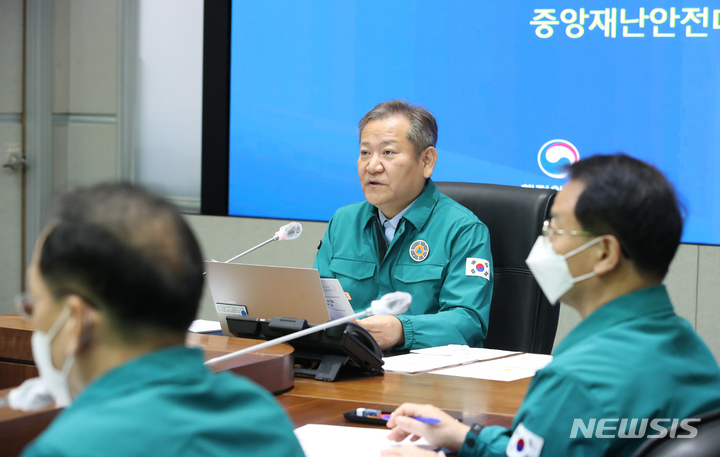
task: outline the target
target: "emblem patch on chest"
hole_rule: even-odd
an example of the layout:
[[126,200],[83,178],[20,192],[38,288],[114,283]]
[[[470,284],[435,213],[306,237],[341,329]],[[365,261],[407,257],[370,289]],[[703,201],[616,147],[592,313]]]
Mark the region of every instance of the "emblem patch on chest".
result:
[[428,257],[429,253],[429,246],[425,241],[421,240],[417,240],[412,243],[409,251],[411,258],[416,261],[420,262],[424,260]]

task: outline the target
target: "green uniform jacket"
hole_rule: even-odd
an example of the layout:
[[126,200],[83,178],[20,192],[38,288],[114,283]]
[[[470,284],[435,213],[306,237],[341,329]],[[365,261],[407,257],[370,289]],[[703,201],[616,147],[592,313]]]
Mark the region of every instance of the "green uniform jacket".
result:
[[289,420],[270,394],[247,379],[228,373],[211,373],[203,364],[203,353],[198,349],[171,347],[140,357],[112,370],[90,384],[67,409],[61,412],[48,429],[26,448],[23,457],[48,456],[119,456],[304,456]]
[[[352,307],[356,312],[365,310],[372,301],[387,293],[401,290],[410,293],[413,299],[410,309],[399,317],[404,327],[405,343],[401,349],[411,349],[452,344],[464,344],[480,348],[487,333],[493,282],[492,262],[488,229],[471,211],[439,192],[430,179],[425,189],[403,216],[384,259],[379,261],[377,234],[374,224],[379,224],[376,208],[365,201],[340,208],[331,219],[314,263],[321,277],[338,279],[344,290],[350,294]],[[411,245],[418,240],[424,241],[429,249],[427,257],[420,261],[414,260],[410,253]],[[483,259],[488,268],[467,272],[468,259]]]
[[[554,350],[554,360],[534,377],[511,429],[494,426],[482,429],[478,440],[468,435],[459,456],[505,456],[510,437],[519,424],[543,439],[542,456],[629,456],[644,442],[638,438],[616,438],[622,433],[639,432],[643,423],[639,420],[634,425],[632,419],[648,419],[644,436],[659,434],[649,423],[653,418],[680,419],[691,418],[720,407],[720,369],[712,354],[687,321],[676,315],[664,286],[653,286],[623,296],[601,307],[581,322]],[[597,438],[597,426],[588,439],[579,427],[572,439],[574,419],[582,419],[585,427],[595,418],[595,426],[603,418],[628,420],[605,422],[605,430],[598,433],[613,438]],[[669,427],[673,422],[661,422],[657,427]],[[688,435],[688,431],[680,430],[678,434]]]

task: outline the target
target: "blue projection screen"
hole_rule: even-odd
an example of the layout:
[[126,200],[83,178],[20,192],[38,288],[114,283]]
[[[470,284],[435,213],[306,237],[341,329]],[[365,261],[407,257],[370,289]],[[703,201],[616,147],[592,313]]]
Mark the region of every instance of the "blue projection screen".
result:
[[433,178],[438,181],[482,182],[518,186],[559,188],[565,183],[561,165],[595,154],[623,151],[659,166],[675,185],[688,212],[683,242],[720,245],[720,24],[720,4],[677,1],[621,2],[593,1],[493,2],[391,1],[233,1],[231,24],[229,215],[327,221],[337,208],[363,199],[355,169],[358,153],[357,121],[377,103],[399,97],[432,110],[439,124],[438,163]]

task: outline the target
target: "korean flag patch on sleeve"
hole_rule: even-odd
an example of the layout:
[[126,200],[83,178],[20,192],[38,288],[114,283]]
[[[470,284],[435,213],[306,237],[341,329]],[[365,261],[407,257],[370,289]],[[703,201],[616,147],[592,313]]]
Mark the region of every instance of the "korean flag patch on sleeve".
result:
[[540,456],[544,443],[544,439],[528,430],[521,422],[516,428],[508,443],[506,450],[506,455],[509,457],[536,457]]
[[489,280],[490,274],[490,266],[489,261],[479,258],[466,258],[466,276],[477,276]]

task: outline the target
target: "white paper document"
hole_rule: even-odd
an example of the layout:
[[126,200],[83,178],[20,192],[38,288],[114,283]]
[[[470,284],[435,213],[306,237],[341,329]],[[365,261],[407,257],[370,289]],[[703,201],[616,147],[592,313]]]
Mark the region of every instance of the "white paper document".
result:
[[339,456],[348,457],[371,457],[380,456],[381,451],[395,446],[409,444],[417,445],[423,449],[434,450],[423,438],[413,443],[408,439],[398,444],[387,439],[390,430],[326,425],[309,424],[294,430],[295,434],[302,447],[306,457],[335,457]]
[[510,357],[441,370],[432,372],[431,374],[455,376],[498,381],[513,381],[534,376],[538,370],[543,368],[552,361],[552,356],[537,354],[523,354]]
[[412,353],[430,355],[452,356],[465,355],[472,355],[477,360],[487,360],[521,353],[516,351],[509,351],[496,349],[478,348],[473,348],[466,345],[461,345],[452,344],[444,346],[419,349],[409,351]]
[[517,352],[480,348],[473,348],[463,345],[450,345],[446,346],[414,350],[409,354],[387,357],[383,359],[385,363],[383,367],[386,371],[408,373],[415,373],[434,370],[441,368],[470,363],[482,360],[487,360],[510,355],[517,354]]
[[540,370],[549,364],[554,358],[550,355],[527,353],[503,359],[486,362],[488,364],[509,367],[525,369]]
[[334,278],[321,278],[322,287],[331,321],[332,320],[352,315],[354,312],[344,291],[338,280]]
[[385,371],[407,373],[416,373],[426,371],[435,370],[440,368],[468,363],[472,362],[476,360],[473,356],[462,355],[450,356],[427,355],[411,353],[407,354],[388,357],[383,358],[384,363],[383,367]]
[[513,381],[534,376],[537,370],[524,369],[489,365],[485,362],[472,364],[459,366],[431,372],[431,374],[454,376],[471,378],[498,381]]
[[222,331],[220,323],[216,321],[212,321],[208,320],[199,319],[193,321],[189,328],[189,332],[200,333],[209,333],[218,332]]

